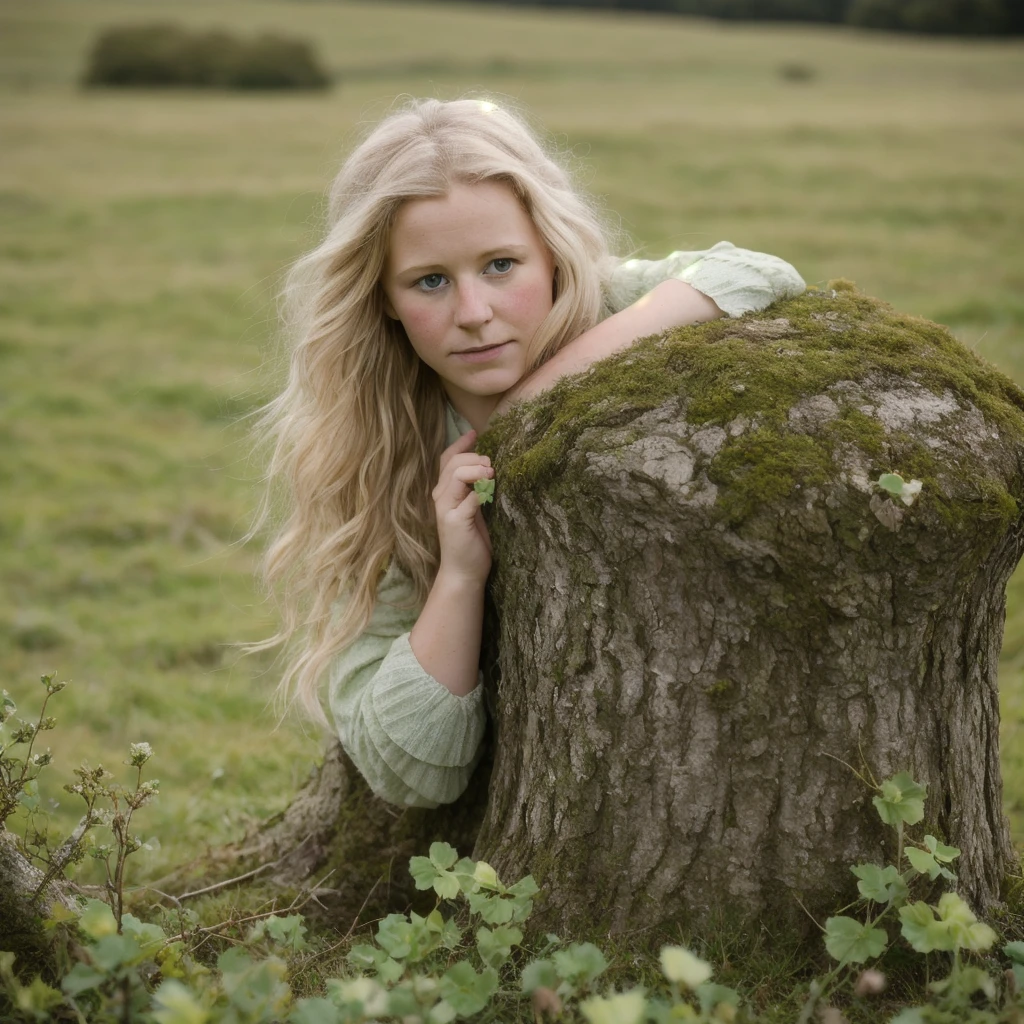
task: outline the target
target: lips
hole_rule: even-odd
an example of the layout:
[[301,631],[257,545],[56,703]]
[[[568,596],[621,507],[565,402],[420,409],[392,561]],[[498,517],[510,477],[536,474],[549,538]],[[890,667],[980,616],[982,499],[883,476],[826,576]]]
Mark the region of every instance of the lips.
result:
[[463,350],[455,353],[456,357],[467,362],[481,362],[486,361],[500,353],[512,343],[512,340],[492,345]]

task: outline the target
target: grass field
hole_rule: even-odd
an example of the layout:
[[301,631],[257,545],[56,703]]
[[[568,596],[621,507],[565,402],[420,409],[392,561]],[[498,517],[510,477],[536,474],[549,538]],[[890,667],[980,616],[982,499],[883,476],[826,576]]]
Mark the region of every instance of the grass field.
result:
[[[813,283],[844,276],[904,310],[950,323],[960,339],[1024,383],[1024,44],[900,39],[839,29],[725,25],[695,20],[473,8],[439,4],[93,0],[6,0],[0,7],[0,666],[3,684],[28,710],[35,707],[38,674],[53,669],[74,683],[56,702],[58,764],[47,792],[65,823],[78,812],[58,788],[81,758],[117,765],[131,741],[150,740],[164,793],[143,821],[164,845],[135,868],[152,876],[285,804],[317,755],[320,739],[291,722],[278,729],[265,704],[276,680],[270,659],[239,659],[231,644],[267,635],[273,622],[251,579],[257,550],[239,546],[258,492],[240,418],[271,393],[276,290],[282,268],[316,236],[321,195],[354,132],[383,113],[395,95],[497,94],[523,104],[581,160],[584,180],[617,216],[639,253],[703,247],[721,239],[784,255]],[[314,39],[341,84],[326,95],[286,96],[81,92],[76,85],[89,43],[100,26],[155,20],[245,28],[278,28]],[[1024,844],[1024,574],[1012,584],[1002,670],[1005,802],[1018,843]],[[811,76],[795,82],[783,70],[796,63]]]

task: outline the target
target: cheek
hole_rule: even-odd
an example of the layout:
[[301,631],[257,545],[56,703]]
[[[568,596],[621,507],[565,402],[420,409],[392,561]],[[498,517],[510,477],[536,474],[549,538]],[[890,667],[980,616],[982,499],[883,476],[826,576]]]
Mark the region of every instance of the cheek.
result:
[[408,302],[397,308],[397,312],[408,337],[415,347],[428,346],[439,341],[444,334],[444,319],[436,303],[428,305],[424,305],[414,302]]
[[552,282],[543,277],[538,278],[508,291],[508,313],[519,319],[535,320],[538,324],[550,311],[553,305]]

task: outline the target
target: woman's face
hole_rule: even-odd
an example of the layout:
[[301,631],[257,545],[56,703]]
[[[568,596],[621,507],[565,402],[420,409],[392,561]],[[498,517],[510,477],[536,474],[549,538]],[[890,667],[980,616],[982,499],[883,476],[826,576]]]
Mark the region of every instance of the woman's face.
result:
[[471,185],[455,184],[444,197],[409,200],[400,208],[391,231],[389,252],[382,280],[389,315],[400,321],[417,356],[437,372],[455,409],[480,430],[503,395],[526,374],[529,343],[553,306],[554,260],[527,213],[507,186],[499,182],[483,182]]

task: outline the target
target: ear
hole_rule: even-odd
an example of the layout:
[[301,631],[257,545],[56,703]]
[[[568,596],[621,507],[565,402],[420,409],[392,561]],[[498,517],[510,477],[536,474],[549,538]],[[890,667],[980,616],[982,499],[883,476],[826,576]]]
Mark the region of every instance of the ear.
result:
[[400,320],[386,292],[382,290],[384,312],[387,317],[393,320]]

